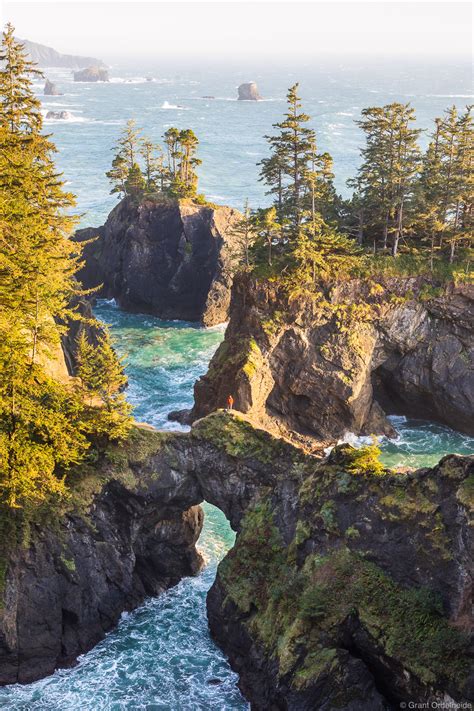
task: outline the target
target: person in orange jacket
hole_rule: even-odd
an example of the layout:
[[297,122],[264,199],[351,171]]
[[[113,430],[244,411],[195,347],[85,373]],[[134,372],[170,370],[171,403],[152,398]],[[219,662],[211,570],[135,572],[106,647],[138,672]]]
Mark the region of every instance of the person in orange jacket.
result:
[[227,410],[229,410],[233,409],[234,400],[232,395],[230,393],[227,399]]

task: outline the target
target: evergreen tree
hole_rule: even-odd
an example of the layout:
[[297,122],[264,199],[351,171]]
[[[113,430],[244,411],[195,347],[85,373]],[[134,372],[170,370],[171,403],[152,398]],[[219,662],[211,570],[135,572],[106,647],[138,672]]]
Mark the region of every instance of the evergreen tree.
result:
[[362,113],[363,119],[357,122],[365,134],[366,146],[362,151],[363,161],[358,173],[357,182],[366,219],[373,229],[382,231],[382,248],[387,249],[389,231],[392,231],[392,255],[397,256],[400,241],[403,236],[405,214],[415,188],[416,176],[419,165],[419,152],[417,141],[420,130],[411,127],[415,119],[414,110],[408,105],[394,103],[386,106],[364,109]]
[[[423,160],[423,167],[420,180],[420,191],[418,203],[418,209],[425,226],[428,225],[432,254],[436,245],[438,250],[442,249],[444,244],[449,244],[449,262],[454,261],[457,246],[461,240],[470,244],[472,229],[473,180],[473,124],[470,107],[460,116],[454,106],[446,111],[445,117],[436,119],[434,132]],[[423,224],[419,224],[419,229],[423,229]]]
[[192,129],[179,130],[173,127],[167,130],[164,135],[165,144],[167,148],[168,164],[168,170],[170,178],[170,183],[169,190],[172,195],[179,197],[195,197],[197,193],[198,177],[195,169],[202,163],[196,156],[196,152],[198,145],[198,140]]
[[250,267],[250,250],[255,240],[254,227],[252,222],[251,211],[248,204],[248,200],[246,200],[242,217],[236,223],[233,227],[231,232],[235,246],[232,257],[236,260],[237,264],[242,264],[246,267]]
[[145,188],[147,193],[164,192],[165,188],[166,174],[163,161],[163,156],[161,148],[155,145],[148,139],[144,139],[142,143],[141,152],[144,163],[144,170]]
[[89,403],[89,417],[85,419],[88,424],[87,429],[97,443],[101,444],[104,439],[120,440],[125,439],[130,430],[132,422],[131,414],[132,408],[126,400],[123,391],[127,381],[124,371],[123,360],[117,357],[113,349],[109,333],[106,329],[98,336],[96,344],[90,344],[83,329],[78,339],[77,355],[78,365],[78,375],[82,395]]
[[311,159],[312,147],[316,141],[314,131],[306,126],[311,117],[301,111],[302,107],[301,100],[297,92],[300,85],[296,84],[289,89],[287,96],[287,102],[288,108],[283,121],[274,125],[279,132],[273,136],[266,136],[272,150],[272,157],[264,163],[261,176],[266,182],[270,181],[270,192],[277,195],[278,220],[285,225],[285,229],[290,239],[295,239],[298,235],[303,216],[303,198],[308,170],[308,164]]
[[40,106],[33,92],[31,78],[38,75],[21,44],[15,40],[13,28],[9,25],[4,33],[0,51],[0,365],[2,376],[0,383],[0,503],[13,507],[40,503],[51,496],[61,495],[65,490],[64,475],[67,468],[80,460],[89,445],[83,422],[83,405],[71,388],[47,376],[45,364],[52,362],[60,349],[60,337],[64,330],[62,324],[75,315],[69,304],[81,292],[75,277],[80,258],[80,245],[68,239],[76,220],[65,212],[74,204],[73,196],[65,191],[61,175],[56,172],[52,156],[55,149],[48,136],[43,136]]
[[139,164],[134,163],[128,171],[128,174],[125,183],[126,194],[133,198],[140,198],[144,193],[146,186],[146,182]]
[[[138,160],[141,145],[140,130],[136,128],[136,122],[133,120],[128,120],[126,125],[113,149],[115,152],[111,169],[106,174],[112,184],[111,194],[118,193],[119,197],[133,194],[135,198],[138,194],[138,189],[144,190],[145,180],[140,180],[142,173]],[[132,192],[127,189],[130,188]]]
[[272,207],[264,209],[260,208],[252,215],[252,225],[256,236],[254,242],[257,251],[263,244],[266,249],[266,259],[268,266],[272,266],[274,254],[274,247],[281,243],[281,224],[278,219],[276,207]]

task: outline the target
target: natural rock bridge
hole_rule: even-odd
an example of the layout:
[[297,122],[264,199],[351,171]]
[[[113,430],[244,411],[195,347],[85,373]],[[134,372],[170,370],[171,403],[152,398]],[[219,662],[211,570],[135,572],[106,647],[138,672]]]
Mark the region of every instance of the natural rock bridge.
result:
[[[473,457],[448,456],[436,467],[407,474],[361,475],[351,474],[349,449],[337,448],[327,460],[305,454],[302,450],[255,427],[243,417],[218,412],[196,423],[191,433],[175,434],[137,428],[126,447],[110,448],[99,465],[84,467],[71,477],[72,495],[60,518],[40,527],[32,524],[29,545],[13,545],[4,562],[6,570],[0,619],[0,683],[28,682],[51,673],[56,667],[72,664],[77,656],[97,643],[117,622],[121,613],[200,569],[201,559],[195,547],[204,519],[199,505],[204,499],[222,510],[238,534],[236,545],[221,565],[217,579],[207,599],[211,630],[241,675],[241,686],[256,709],[330,709],[340,702],[343,709],[383,709],[404,699],[431,699],[443,694],[458,700],[472,696],[466,641],[457,628],[468,629],[472,586],[471,530],[467,521],[472,508]],[[416,627],[417,645],[403,644],[400,636],[407,624]],[[339,699],[341,686],[352,691],[353,698]]]

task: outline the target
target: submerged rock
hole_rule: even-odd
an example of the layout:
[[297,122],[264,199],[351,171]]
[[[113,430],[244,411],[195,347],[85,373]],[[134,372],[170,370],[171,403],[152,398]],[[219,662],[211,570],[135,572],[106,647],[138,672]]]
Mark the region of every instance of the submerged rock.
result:
[[263,99],[258,92],[258,88],[255,82],[242,83],[238,88],[238,100],[248,100],[257,101]]
[[64,110],[59,110],[61,111],[48,111],[46,115],[46,119],[63,120],[69,120],[72,118],[72,114],[68,111]]
[[334,286],[329,294],[320,294],[318,299],[302,297],[289,301],[286,292],[272,283],[260,282],[244,275],[234,280],[229,323],[224,340],[211,361],[208,372],[195,384],[195,403],[191,417],[199,418],[225,405],[229,392],[234,396],[236,409],[249,414],[265,426],[276,426],[299,437],[334,441],[348,432],[359,434],[394,434],[386,414],[399,414],[438,421],[468,434],[474,434],[474,330],[473,325],[474,287],[466,285],[436,289],[422,278],[390,279],[376,286],[356,281]]
[[208,326],[224,322],[228,315],[232,277],[232,261],[234,239],[233,226],[240,216],[237,211],[228,207],[200,205],[189,201],[144,199],[139,205],[130,199],[124,199],[112,210],[104,227],[79,230],[75,238],[82,241],[97,237],[96,241],[85,247],[84,253],[85,265],[78,276],[86,288],[101,286],[97,294],[107,298],[115,298],[120,307],[130,311],[150,313],[165,319],[176,319],[201,322]]
[[58,89],[55,83],[52,82],[48,79],[47,78],[45,83],[44,90],[44,95],[49,96],[61,96],[62,94]]
[[107,69],[100,66],[94,65],[95,66],[90,66],[80,71],[74,72],[74,82],[109,82],[109,77]]

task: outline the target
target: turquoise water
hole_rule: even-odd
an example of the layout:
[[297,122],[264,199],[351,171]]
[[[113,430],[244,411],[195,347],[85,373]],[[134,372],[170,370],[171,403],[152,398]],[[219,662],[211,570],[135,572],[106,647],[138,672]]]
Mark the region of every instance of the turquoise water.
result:
[[[118,627],[90,652],[82,656],[74,669],[58,671],[52,676],[27,686],[11,686],[0,691],[0,708],[18,711],[195,711],[231,711],[249,708],[236,686],[237,679],[220,650],[213,643],[208,633],[205,606],[206,593],[214,579],[218,562],[233,544],[234,536],[222,512],[205,503],[205,525],[199,544],[208,564],[199,576],[186,579],[157,599],[151,599],[133,613],[124,615]],[[209,359],[223,337],[223,328],[205,329],[178,322],[164,322],[152,317],[123,313],[110,302],[101,300],[96,310],[97,316],[110,324],[118,351],[126,356],[129,379],[128,397],[136,407],[135,416],[139,419],[167,429],[180,427],[166,420],[168,410],[192,406],[192,384],[206,370]],[[474,452],[474,440],[435,424],[394,417],[392,421],[400,434],[396,440],[381,440],[385,463],[392,466],[424,466],[436,463],[442,455],[450,452],[469,453]],[[209,684],[212,679],[220,680],[219,684]]]

